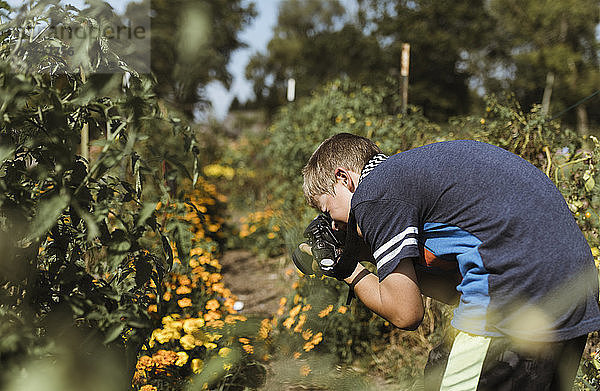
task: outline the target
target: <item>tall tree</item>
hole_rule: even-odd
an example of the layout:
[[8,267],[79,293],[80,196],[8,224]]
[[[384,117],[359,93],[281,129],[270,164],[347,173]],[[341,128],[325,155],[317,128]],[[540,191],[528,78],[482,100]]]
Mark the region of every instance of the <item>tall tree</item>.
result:
[[[494,77],[489,77],[488,84],[493,85],[499,76],[507,79],[507,87],[514,91],[521,102],[526,105],[544,102],[549,111],[561,110],[595,91],[600,84],[599,57],[600,46],[596,37],[596,31],[599,21],[599,6],[597,0],[566,0],[562,1],[542,0],[491,0],[490,5],[490,14],[497,22],[497,35],[505,37],[505,55],[497,64],[497,69],[503,70]],[[586,106],[582,105],[571,113],[569,119],[577,124],[578,129],[583,133],[587,132],[588,112]],[[593,112],[599,112],[600,100],[588,102],[589,107],[597,108]]]
[[214,80],[219,81],[229,88],[233,77],[227,69],[232,52],[247,45],[238,39],[238,33],[248,25],[255,16],[254,4],[239,0],[145,0],[140,4],[131,3],[127,12],[131,15],[151,9],[152,38],[151,45],[152,54],[151,67],[157,79],[156,90],[157,94],[178,108],[192,119],[197,108],[207,104],[203,89],[210,82]]
[[399,68],[403,42],[411,44],[409,102],[423,107],[425,114],[434,119],[443,119],[449,116],[468,112],[470,108],[470,95],[469,82],[472,75],[471,70],[467,65],[468,54],[486,46],[491,38],[492,22],[485,14],[484,0],[460,0],[450,1],[428,0],[360,0],[360,20],[373,30],[373,34],[380,43],[385,54],[381,61],[384,69],[390,70]]
[[286,0],[280,4],[278,18],[273,37],[268,44],[266,54],[258,53],[252,57],[246,69],[246,77],[253,82],[257,103],[272,109],[284,103],[287,78],[297,79],[296,92],[297,96],[306,96],[319,85],[334,78],[345,76],[360,80],[371,78],[379,73],[373,72],[378,66],[378,60],[381,55],[377,41],[372,37],[366,36],[359,27],[351,23],[351,18],[338,0],[327,1],[313,0]]

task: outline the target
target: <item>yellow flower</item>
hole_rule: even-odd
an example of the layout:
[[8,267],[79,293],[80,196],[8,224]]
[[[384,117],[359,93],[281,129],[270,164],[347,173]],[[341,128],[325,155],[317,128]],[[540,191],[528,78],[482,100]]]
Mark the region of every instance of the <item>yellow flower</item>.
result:
[[204,364],[202,360],[198,359],[193,359],[191,363],[191,368],[194,373],[198,373],[202,371]]
[[296,352],[293,354],[293,358],[296,359],[297,359],[301,357],[301,353],[300,352]]
[[339,313],[344,314],[346,313],[348,308],[345,306],[341,306],[338,310]]
[[150,356],[144,355],[139,358],[137,363],[136,365],[136,369],[140,371],[145,371],[150,369],[154,366],[154,362],[152,360]]
[[299,300],[300,302],[301,296],[298,294],[297,293],[294,297],[293,301],[295,305],[298,304]]
[[245,353],[252,354],[253,354],[254,350],[253,346],[251,345],[243,345],[242,348],[247,352]]
[[188,354],[185,352],[177,352],[177,356],[178,356],[177,360],[175,363],[176,366],[182,366],[186,364],[189,358]]
[[275,233],[271,232],[268,234],[267,235],[268,239],[275,239],[276,235]]
[[485,124],[485,120],[486,119],[482,118],[480,120],[481,125]]
[[250,342],[251,341],[247,338],[242,337],[238,339],[239,342],[243,344],[249,344]]
[[183,298],[179,300],[178,299],[178,303],[179,307],[183,308],[190,307],[192,304],[192,302],[190,298]]
[[336,115],[335,121],[336,123],[340,123],[342,120],[342,116],[338,115],[337,117]]
[[204,346],[209,350],[211,350],[217,348],[218,345],[214,343],[208,342],[206,343],[204,343],[203,347]]
[[301,314],[299,317],[299,319],[298,323],[294,329],[295,330],[293,331],[298,333],[302,331],[302,328],[306,320],[306,316],[305,314]]
[[293,324],[295,321],[295,319],[291,317],[289,318],[288,318],[283,322],[283,326],[289,329],[290,329]]
[[201,318],[190,318],[183,321],[183,330],[188,334],[192,334],[193,332],[198,330],[203,327],[205,323],[203,319]]
[[307,365],[303,365],[300,369],[300,374],[303,376],[308,376],[311,371],[310,367]]
[[147,311],[150,313],[156,313],[157,311],[157,305],[155,304],[151,304],[153,305],[149,305]]
[[223,367],[225,371],[229,371],[232,367],[232,364],[230,363],[225,363],[224,362]]
[[310,340],[313,335],[313,334],[312,330],[309,329],[302,332],[302,335],[303,339],[307,341]]
[[370,120],[366,120],[365,123],[366,126],[369,127],[373,124],[372,123]]
[[192,290],[191,289],[189,286],[182,286],[184,285],[177,287],[176,293],[180,295],[187,294],[191,293]]
[[287,302],[287,298],[285,297],[281,297],[279,302],[279,306],[284,307]]
[[182,337],[181,336],[180,342],[181,346],[186,350],[190,350],[194,348],[196,345],[196,341],[193,335],[189,334],[187,334]]
[[324,309],[320,312],[319,312],[318,316],[321,318],[323,318],[329,314],[333,309],[333,305],[330,304]]
[[219,302],[215,299],[211,299],[213,300],[210,300],[206,303],[205,308],[209,310],[209,311],[218,309],[220,306]]
[[149,385],[145,385],[140,388],[140,391],[157,391],[157,388],[155,386]]
[[231,349],[226,347],[224,347],[219,350],[218,354],[220,357],[224,357],[228,356],[231,351]]
[[289,316],[293,318],[298,315],[302,307],[302,305],[297,305],[291,310],[290,311]]
[[312,310],[312,308],[311,304],[306,304],[302,309],[303,312],[309,311],[311,308]]
[[208,313],[204,314],[204,319],[206,322],[210,322],[210,321],[219,319],[221,318],[221,314],[219,312],[215,311],[209,311]]

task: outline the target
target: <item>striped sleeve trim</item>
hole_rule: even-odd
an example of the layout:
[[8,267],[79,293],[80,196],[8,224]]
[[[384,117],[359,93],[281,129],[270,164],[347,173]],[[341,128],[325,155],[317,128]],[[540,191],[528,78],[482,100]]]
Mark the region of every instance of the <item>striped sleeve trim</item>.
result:
[[418,234],[418,230],[417,227],[408,227],[402,232],[398,234],[378,248],[373,254],[374,258],[377,259],[384,253],[393,246],[401,242],[405,239],[407,235],[414,234]]
[[394,259],[403,249],[406,246],[415,245],[415,247],[418,243],[416,238],[408,238],[401,243],[394,251],[392,251],[382,258],[377,262],[377,269],[379,270],[386,264],[390,261]]

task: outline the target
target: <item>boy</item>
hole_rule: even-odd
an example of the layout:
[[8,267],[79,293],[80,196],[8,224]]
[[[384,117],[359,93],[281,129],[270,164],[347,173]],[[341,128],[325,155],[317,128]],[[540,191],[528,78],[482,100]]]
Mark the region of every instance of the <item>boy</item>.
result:
[[[343,132],[325,140],[313,154],[304,169],[304,193],[309,204],[332,218],[336,229],[345,229],[350,236],[360,237],[370,247],[378,274],[369,273],[350,253],[323,273],[346,282],[366,306],[399,328],[415,330],[424,316],[422,294],[450,303],[458,303],[451,323],[457,332],[449,355],[442,354],[440,377],[426,376],[426,389],[464,390],[570,390],[589,333],[600,328],[600,313],[598,305],[598,276],[589,247],[559,191],[541,171],[523,159],[498,147],[475,141],[451,141],[432,144],[387,157],[371,140]],[[433,372],[435,351],[426,368],[426,375]]]

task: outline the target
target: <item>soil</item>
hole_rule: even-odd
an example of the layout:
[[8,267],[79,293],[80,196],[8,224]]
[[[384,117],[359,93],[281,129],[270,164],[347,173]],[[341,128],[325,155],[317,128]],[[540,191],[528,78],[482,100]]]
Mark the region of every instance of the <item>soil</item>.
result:
[[240,313],[247,315],[270,317],[276,312],[279,306],[279,299],[290,292],[292,283],[298,277],[293,266],[286,256],[268,259],[261,259],[248,250],[231,250],[224,253],[220,259],[225,284],[244,306]]

